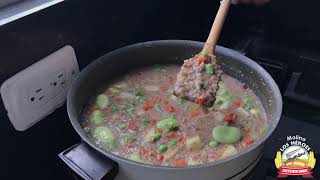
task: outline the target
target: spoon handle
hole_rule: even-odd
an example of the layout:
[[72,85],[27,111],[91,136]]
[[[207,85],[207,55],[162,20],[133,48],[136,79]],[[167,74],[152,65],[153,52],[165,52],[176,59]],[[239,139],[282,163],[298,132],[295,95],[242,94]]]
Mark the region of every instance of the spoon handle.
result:
[[202,51],[204,51],[210,54],[213,54],[216,45],[219,38],[220,33],[223,25],[231,3],[231,0],[221,0],[219,9],[216,16],[210,31],[210,33],[207,39],[204,47]]

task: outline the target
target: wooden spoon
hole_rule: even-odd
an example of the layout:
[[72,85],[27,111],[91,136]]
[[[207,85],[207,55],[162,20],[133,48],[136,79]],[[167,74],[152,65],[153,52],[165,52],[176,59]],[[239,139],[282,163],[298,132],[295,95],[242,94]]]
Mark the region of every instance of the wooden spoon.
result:
[[202,51],[202,52],[206,52],[210,54],[214,54],[215,47],[219,38],[221,30],[223,26],[225,19],[226,16],[229,10],[229,8],[231,4],[231,0],[222,0],[220,6],[220,7],[217,13],[214,21],[212,25],[211,30],[207,39],[204,47]]
[[212,106],[214,103],[216,94],[218,90],[218,84],[221,78],[222,71],[221,71],[216,59],[214,55],[214,50],[220,34],[223,25],[231,3],[231,0],[222,0],[221,4],[211,29],[210,33],[204,46],[201,52],[194,57],[189,59],[185,60],[178,75],[173,94],[180,97],[199,104],[207,106]]

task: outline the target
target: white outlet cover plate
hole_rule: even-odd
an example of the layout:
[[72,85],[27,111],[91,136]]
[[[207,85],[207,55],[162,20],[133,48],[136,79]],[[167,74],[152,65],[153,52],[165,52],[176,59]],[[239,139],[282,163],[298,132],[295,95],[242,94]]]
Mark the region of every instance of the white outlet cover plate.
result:
[[16,74],[2,84],[0,90],[2,99],[6,109],[9,118],[15,129],[19,131],[24,131],[51,113],[57,108],[61,106],[65,103],[67,97],[67,93],[73,78],[79,73],[79,69],[74,49],[70,46],[66,46],[62,48],[30,66]]

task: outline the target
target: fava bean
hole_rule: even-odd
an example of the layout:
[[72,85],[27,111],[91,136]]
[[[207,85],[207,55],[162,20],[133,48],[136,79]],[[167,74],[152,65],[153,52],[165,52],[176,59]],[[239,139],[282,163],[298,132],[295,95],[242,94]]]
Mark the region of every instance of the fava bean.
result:
[[240,141],[241,137],[241,132],[240,128],[235,127],[223,126],[217,126],[213,128],[212,135],[215,141],[216,141],[223,144],[234,144]]
[[108,96],[104,95],[105,94],[101,94],[97,96],[96,101],[96,105],[101,109],[103,109],[107,107],[109,103],[109,100]]
[[168,131],[168,130],[172,130],[178,127],[177,122],[177,120],[173,117],[168,117],[170,118],[163,119],[157,122],[157,127],[160,128],[164,129]]
[[89,117],[90,122],[96,125],[101,125],[103,122],[103,115],[101,111],[100,110],[96,110],[92,112]]
[[107,127],[104,127],[100,126],[95,129],[93,133],[93,137],[100,141],[102,143],[106,145],[107,145],[112,148],[116,148],[116,139],[111,129]]

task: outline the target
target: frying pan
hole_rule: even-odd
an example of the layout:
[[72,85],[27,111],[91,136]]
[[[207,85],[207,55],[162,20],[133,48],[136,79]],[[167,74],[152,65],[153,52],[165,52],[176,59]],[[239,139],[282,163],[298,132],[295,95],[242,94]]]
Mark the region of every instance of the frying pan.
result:
[[98,89],[107,84],[113,79],[120,76],[133,69],[156,64],[182,64],[184,60],[199,52],[205,43],[185,40],[160,40],[140,43],[124,47],[111,52],[97,59],[87,66],[76,78],[72,83],[71,87],[68,94],[67,103],[68,115],[74,128],[84,141],[101,153],[118,163],[119,167],[119,173],[116,179],[137,180],[201,180],[240,179],[246,175],[257,163],[261,157],[264,144],[267,139],[275,129],[280,119],[282,108],[282,98],[278,87],[272,78],[263,68],[253,61],[239,53],[227,48],[217,46],[215,52],[219,60],[222,69],[229,75],[247,84],[256,94],[260,99],[266,112],[269,126],[267,132],[264,137],[245,150],[228,158],[205,164],[180,168],[149,165],[135,162],[111,153],[98,147],[93,141],[86,136],[79,123],[82,111],[92,96],[96,95]]

